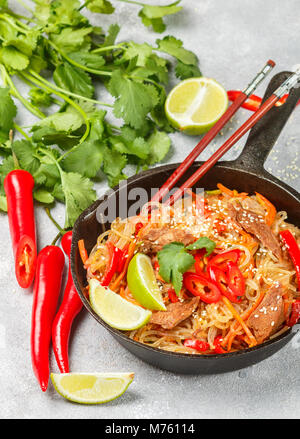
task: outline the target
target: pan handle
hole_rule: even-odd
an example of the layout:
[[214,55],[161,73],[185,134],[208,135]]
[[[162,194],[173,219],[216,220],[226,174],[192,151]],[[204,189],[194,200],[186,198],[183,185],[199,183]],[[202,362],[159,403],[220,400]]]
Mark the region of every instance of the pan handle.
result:
[[[244,148],[240,156],[234,162],[235,166],[247,171],[257,173],[265,173],[264,164],[269,154],[297,103],[300,98],[300,88],[293,88],[285,104],[271,109],[251,130]],[[282,82],[290,76],[292,72],[280,72],[273,77],[270,82],[264,96],[263,101],[269,98],[276,89],[280,86]]]

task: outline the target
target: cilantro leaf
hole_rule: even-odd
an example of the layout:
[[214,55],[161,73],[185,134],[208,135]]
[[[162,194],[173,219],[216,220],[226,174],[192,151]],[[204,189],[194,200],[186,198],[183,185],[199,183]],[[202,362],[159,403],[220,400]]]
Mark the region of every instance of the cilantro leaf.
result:
[[70,152],[62,162],[63,169],[68,172],[73,172],[78,173],[86,177],[91,178],[95,177],[101,166],[103,159],[103,144],[98,141],[86,141],[80,144],[77,148]]
[[141,17],[143,24],[147,27],[152,26],[153,30],[159,33],[162,33],[166,27],[163,21],[163,17],[169,15],[174,14],[182,10],[183,7],[177,6],[181,0],[179,0],[167,6],[160,6],[144,5],[142,9],[140,10],[139,15]]
[[61,178],[62,190],[64,195],[66,206],[65,228],[73,227],[74,223],[78,217],[82,212],[85,209],[96,200],[96,193],[93,188],[93,183],[88,179],[84,177],[77,173],[68,173],[61,170]]
[[57,66],[53,74],[53,78],[56,85],[67,90],[85,97],[91,98],[94,93],[94,88],[90,76],[85,72],[76,67],[72,66],[67,62],[65,62]]
[[198,66],[196,65],[191,65],[185,64],[180,61],[178,61],[175,70],[176,76],[182,80],[187,79],[193,77],[198,77],[202,76],[201,72]]
[[108,87],[110,92],[116,99],[114,105],[114,113],[116,117],[123,118],[125,123],[139,130],[145,123],[145,119],[147,115],[158,103],[158,95],[154,86],[150,85],[146,85],[123,76],[121,72],[117,70],[113,73]]
[[69,52],[73,52],[77,50],[82,48],[88,41],[86,37],[92,32],[93,28],[91,27],[86,27],[75,29],[71,27],[67,27],[62,29],[60,33],[56,34],[52,33],[50,34],[51,39],[55,44],[57,46],[61,49],[67,53]]
[[174,287],[176,294],[178,295],[182,287],[182,276],[194,263],[194,259],[192,255],[186,252],[184,244],[177,242],[172,242],[172,243],[165,245],[162,250],[158,252],[157,256],[160,267],[159,273],[166,282],[171,283]]
[[[80,51],[78,52],[73,52],[68,55],[69,57],[78,63],[92,69],[101,69],[101,68],[105,63],[105,59],[101,56],[99,54],[95,54],[87,52]],[[81,75],[82,71],[78,69],[78,70]]]
[[86,7],[91,11],[96,13],[107,14],[111,14],[113,13],[115,9],[112,5],[108,0],[92,0],[88,2],[87,1]]
[[150,151],[150,155],[149,164],[154,164],[163,160],[167,154],[170,148],[171,142],[171,140],[168,135],[164,132],[158,131],[156,130],[150,137],[148,140],[149,147]]
[[35,157],[36,153],[36,148],[31,141],[23,140],[18,140],[12,143],[12,149],[16,156],[21,168],[33,174],[36,172],[39,167],[40,163],[39,159]]
[[207,252],[205,255],[205,256],[209,256],[214,250],[216,246],[216,243],[208,238],[206,237],[201,237],[195,242],[186,247],[187,250],[196,250],[205,248]]
[[0,195],[0,210],[6,212],[7,212],[7,200],[5,195]]
[[48,191],[46,189],[40,188],[33,192],[34,199],[35,199],[41,203],[48,204],[50,204],[54,202],[54,196]]
[[33,105],[39,107],[48,107],[53,103],[53,99],[51,95],[45,91],[37,87],[32,87],[29,92],[30,100]]
[[107,177],[110,187],[113,187],[119,184],[120,180],[127,178],[125,174],[122,172],[127,163],[127,160],[125,156],[117,151],[112,149],[106,148],[103,157],[103,170]]
[[109,28],[103,44],[103,47],[114,45],[117,37],[120,31],[120,26],[117,24],[111,24]]
[[156,42],[158,46],[158,50],[162,52],[166,53],[174,57],[180,61],[184,64],[191,65],[198,65],[198,59],[194,53],[190,51],[183,48],[183,44],[182,41],[172,36],[166,36],[163,40],[158,39]]
[[9,135],[9,131],[13,128],[13,121],[17,113],[17,109],[9,93],[9,89],[7,88],[0,87],[0,143],[4,142],[8,139]]

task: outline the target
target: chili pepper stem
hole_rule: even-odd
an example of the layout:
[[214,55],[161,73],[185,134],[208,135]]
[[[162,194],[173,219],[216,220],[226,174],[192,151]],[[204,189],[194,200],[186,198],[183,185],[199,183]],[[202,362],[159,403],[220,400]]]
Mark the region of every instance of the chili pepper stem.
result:
[[[66,232],[57,222],[52,215],[49,209],[50,208],[45,207],[45,210],[47,215],[52,222],[58,230],[60,235],[62,236]],[[57,241],[58,237],[56,240]]]

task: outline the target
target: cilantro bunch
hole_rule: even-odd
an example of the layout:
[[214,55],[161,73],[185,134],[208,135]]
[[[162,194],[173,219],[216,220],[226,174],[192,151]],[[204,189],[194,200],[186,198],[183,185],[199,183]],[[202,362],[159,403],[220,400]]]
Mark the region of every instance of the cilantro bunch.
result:
[[[120,28],[117,24],[111,25],[106,32],[101,27],[92,25],[82,12],[86,8],[97,14],[113,14],[117,2],[129,3],[140,8],[139,13],[143,23],[157,32],[165,31],[163,17],[181,11],[180,0],[166,6],[153,6],[129,0],[117,0],[112,3],[107,0],[88,0],[84,3],[74,0],[34,0],[35,7],[33,11],[22,1],[31,16],[22,16],[9,9],[6,0],[0,0],[0,70],[3,86],[0,90],[0,154],[3,159],[0,169],[1,184],[7,173],[16,168],[22,168],[31,173],[35,180],[34,199],[49,206],[56,201],[66,204],[65,228],[72,227],[79,214],[97,198],[93,182],[104,173],[112,187],[125,178],[124,169],[128,163],[136,167],[137,172],[162,160],[168,152],[171,142],[168,134],[173,131],[165,116],[164,107],[167,86],[173,64],[177,78],[181,79],[201,75],[196,55],[183,47],[182,41],[170,36],[158,39],[154,47],[147,43],[139,44],[133,41],[116,42]],[[17,110],[12,97],[20,101],[22,105],[37,118],[32,127],[22,127],[17,117]],[[113,105],[95,98],[95,86],[100,82],[114,98]],[[6,204],[2,183],[0,187],[0,209],[5,210]],[[29,88],[28,96],[24,96],[18,85],[21,79]],[[110,111],[121,121],[118,127],[109,122]],[[13,140],[12,131],[21,134],[21,140]]]

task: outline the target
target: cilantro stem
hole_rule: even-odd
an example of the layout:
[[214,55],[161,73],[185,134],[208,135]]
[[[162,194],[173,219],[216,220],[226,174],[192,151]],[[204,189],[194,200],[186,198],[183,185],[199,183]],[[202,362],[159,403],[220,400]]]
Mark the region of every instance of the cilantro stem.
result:
[[39,76],[39,78],[38,79],[46,85],[68,96],[71,96],[75,98],[84,100],[88,102],[89,102],[103,106],[107,106],[108,107],[113,108],[113,105],[100,101],[94,99],[88,98],[84,96],[76,94],[65,89],[63,89],[48,81],[44,78],[36,73],[34,70],[30,69],[27,71],[34,76]]
[[66,54],[58,47],[51,41],[49,39],[45,40],[64,58],[71,64],[83,70],[97,75],[104,76],[111,76],[112,74],[111,72],[93,69],[87,67],[75,61]]
[[125,50],[126,49],[122,47],[126,44],[128,43],[124,42],[116,45],[107,46],[98,48],[91,51],[91,53],[99,53],[116,49],[121,49]]
[[26,140],[30,141],[31,140],[30,138],[20,126],[15,123],[14,122],[14,127],[22,136],[26,138]]
[[35,84],[49,93],[51,93],[55,94],[64,100],[72,106],[80,113],[84,120],[86,125],[86,130],[84,134],[81,138],[79,143],[81,143],[88,137],[90,130],[90,125],[87,114],[85,112],[82,108],[71,99],[68,96],[64,95],[53,88],[47,85],[40,81],[41,77],[36,72],[32,71],[31,70],[31,75],[28,74],[24,72],[23,71],[22,76],[23,76],[30,81]]
[[45,209],[47,215],[52,222],[53,223],[60,233],[62,236],[65,232],[64,229],[59,225],[52,215],[49,208],[47,207],[43,208]]
[[0,20],[6,21],[9,24],[18,31],[24,34],[28,32],[29,31],[23,28],[25,27],[21,27],[16,24],[17,23],[13,21],[8,17],[4,14],[0,14]]
[[116,1],[127,3],[136,5],[144,7],[142,6],[146,6],[146,4],[144,3],[138,2],[131,0],[118,0]]
[[46,117],[45,114],[35,107],[28,101],[24,99],[15,86],[12,80],[8,74],[3,64],[0,64],[1,75],[2,77],[3,83],[4,85],[8,85],[10,88],[10,93],[22,102],[23,105],[33,114],[39,118],[42,119]]
[[51,245],[52,246],[56,245],[56,244],[58,240],[62,235],[60,231],[55,237],[52,242]]

